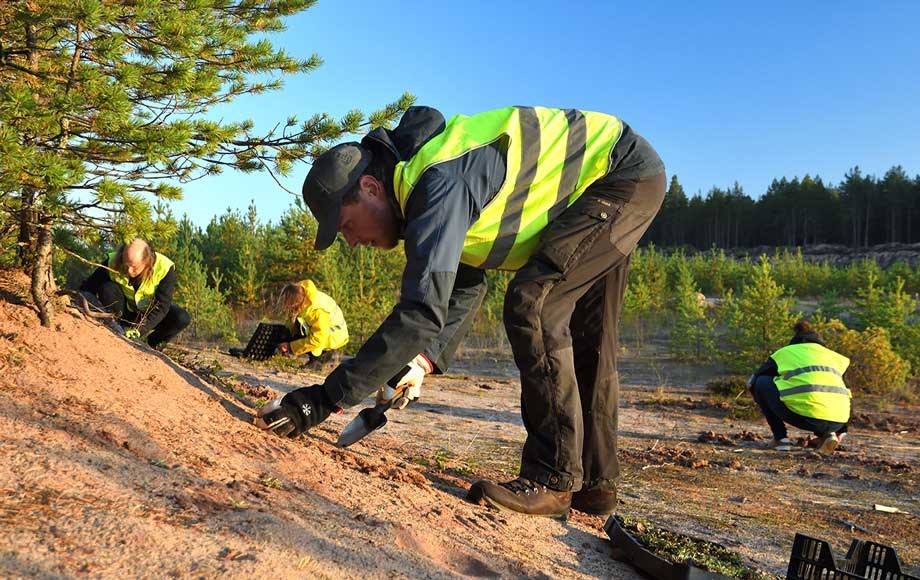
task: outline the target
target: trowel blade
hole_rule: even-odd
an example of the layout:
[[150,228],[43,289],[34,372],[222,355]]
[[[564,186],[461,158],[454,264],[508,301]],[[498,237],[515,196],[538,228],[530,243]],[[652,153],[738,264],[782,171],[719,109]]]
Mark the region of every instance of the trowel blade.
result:
[[336,443],[337,447],[343,448],[352,445],[370,433],[385,425],[387,420],[384,410],[378,407],[364,408],[342,431]]

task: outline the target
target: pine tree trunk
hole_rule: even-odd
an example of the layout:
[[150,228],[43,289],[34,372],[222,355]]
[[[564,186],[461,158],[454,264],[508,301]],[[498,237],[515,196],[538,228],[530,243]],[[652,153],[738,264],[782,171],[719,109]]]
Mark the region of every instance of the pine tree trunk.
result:
[[906,234],[905,239],[907,244],[913,243],[912,234],[912,222],[913,218],[912,213],[912,209],[908,208],[906,211]]
[[37,216],[33,206],[35,195],[34,191],[28,190],[23,193],[21,207],[19,211],[19,229],[17,249],[17,260],[18,266],[28,273],[31,269],[35,261],[35,244]]
[[852,224],[851,243],[854,248],[857,248],[859,245],[859,238],[858,234],[859,230],[858,221],[858,217],[855,208],[852,212]]
[[898,229],[899,222],[898,217],[901,212],[900,208],[893,208],[890,212],[890,222],[889,241],[895,243],[899,242]]
[[52,233],[50,217],[43,217],[38,225],[35,246],[35,258],[33,264],[31,278],[31,292],[33,300],[39,312],[39,316],[42,326],[50,327],[54,312],[52,298],[56,290],[52,272]]

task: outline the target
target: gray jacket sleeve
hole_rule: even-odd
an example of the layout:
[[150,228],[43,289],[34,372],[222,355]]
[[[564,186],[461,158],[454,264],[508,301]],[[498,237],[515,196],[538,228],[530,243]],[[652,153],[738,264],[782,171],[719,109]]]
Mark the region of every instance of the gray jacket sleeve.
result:
[[778,366],[774,359],[770,356],[753,374],[756,378],[756,376],[764,375],[772,377],[778,376]]
[[434,374],[440,374],[446,371],[450,366],[454,355],[461,341],[465,337],[486,294],[487,287],[483,270],[460,264],[449,301],[446,324],[436,339],[423,352],[434,365]]
[[439,166],[434,166],[426,171],[413,191],[406,209],[405,247],[407,263],[403,276],[399,302],[378,329],[361,348],[355,357],[341,364],[326,379],[324,385],[329,399],[337,404],[349,406],[357,404],[387,381],[418,354],[424,352],[442,373],[467,328],[486,291],[483,271],[465,267],[461,271],[459,263],[466,232],[478,216],[479,206],[464,181]]

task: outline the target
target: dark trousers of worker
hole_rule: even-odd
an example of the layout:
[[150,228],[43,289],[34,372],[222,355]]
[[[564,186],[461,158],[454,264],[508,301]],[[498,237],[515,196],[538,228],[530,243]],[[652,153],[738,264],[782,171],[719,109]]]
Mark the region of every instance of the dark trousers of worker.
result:
[[[175,304],[171,304],[168,311],[161,322],[157,324],[147,338],[148,344],[154,348],[172,339],[190,324],[191,318],[188,312]],[[129,324],[137,324],[141,316],[140,313],[132,311],[127,308],[127,302],[121,287],[113,281],[107,281],[101,287],[97,296],[105,309],[116,316],[119,321]]]
[[786,423],[819,436],[825,436],[833,432],[839,433],[846,432],[846,423],[828,421],[804,416],[792,411],[781,401],[778,389],[774,381],[774,377],[763,375],[758,375],[752,389],[752,394],[770,427],[774,439],[778,440],[788,437]]
[[615,490],[619,469],[617,458],[618,377],[616,368],[618,321],[626,286],[630,254],[660,208],[667,180],[662,174],[636,180],[607,179],[593,185],[573,204],[547,226],[537,251],[510,282],[504,302],[504,323],[521,376],[521,408],[527,436],[522,453],[520,476],[557,490]]

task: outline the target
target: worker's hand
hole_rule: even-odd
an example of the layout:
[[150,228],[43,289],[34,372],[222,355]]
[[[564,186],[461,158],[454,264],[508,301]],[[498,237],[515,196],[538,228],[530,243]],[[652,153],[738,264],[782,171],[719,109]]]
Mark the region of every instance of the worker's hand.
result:
[[429,360],[422,354],[418,354],[408,365],[409,371],[400,378],[395,388],[385,385],[378,390],[377,403],[384,403],[396,397],[398,398],[393,404],[392,408],[399,409],[405,408],[409,403],[420,398],[421,386],[425,375],[433,371],[433,367]]
[[132,340],[136,340],[140,339],[141,334],[139,329],[135,327],[125,329],[125,337]]
[[275,354],[280,355],[287,357],[292,356],[292,349],[291,351],[290,343],[286,342],[282,342],[277,345],[275,349]]
[[334,412],[341,412],[340,408],[328,401],[324,388],[320,385],[300,388],[282,397],[273,400],[263,407],[254,422],[259,427],[264,430],[269,430],[278,436],[292,438],[314,427],[323,421]]
[[433,370],[433,366],[425,355],[419,354],[408,365],[410,369],[399,381],[397,385],[397,390],[402,387],[419,391],[425,376]]

